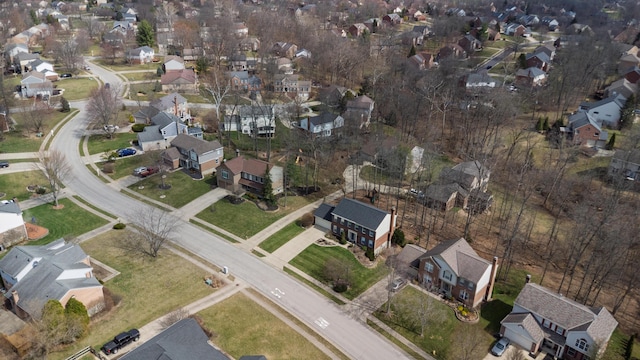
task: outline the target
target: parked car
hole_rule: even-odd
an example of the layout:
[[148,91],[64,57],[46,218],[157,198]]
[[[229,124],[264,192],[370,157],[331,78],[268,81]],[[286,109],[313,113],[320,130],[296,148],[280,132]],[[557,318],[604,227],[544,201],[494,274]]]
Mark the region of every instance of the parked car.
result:
[[140,337],[140,333],[137,329],[134,329],[121,333],[114,337],[114,339],[106,344],[102,347],[102,351],[107,355],[112,354],[117,354],[118,350],[133,342],[137,341]]
[[84,65],[84,70],[89,71],[92,69],[87,65]]
[[70,73],[64,73],[60,75],[60,78],[71,78],[73,75]]
[[507,337],[503,337],[497,341],[492,348],[491,351],[492,354],[499,357],[503,355],[509,347],[510,341]]
[[7,161],[0,161],[0,168],[5,168],[9,167],[9,162]]
[[397,291],[400,289],[404,286],[406,282],[404,279],[400,278],[396,278],[392,283],[391,290],[393,291]]
[[131,148],[124,148],[116,150],[119,157],[123,157],[132,155],[136,154],[136,150]]
[[147,171],[147,167],[138,167],[134,169],[133,174],[136,175],[142,175],[140,174]]
[[114,132],[119,129],[119,126],[115,125],[114,125],[108,124],[110,125],[104,125],[103,128],[106,131],[110,132]]
[[159,172],[159,168],[157,167],[148,167],[150,168],[146,168],[145,171],[140,172],[140,174],[139,175],[144,178],[145,177],[152,175]]

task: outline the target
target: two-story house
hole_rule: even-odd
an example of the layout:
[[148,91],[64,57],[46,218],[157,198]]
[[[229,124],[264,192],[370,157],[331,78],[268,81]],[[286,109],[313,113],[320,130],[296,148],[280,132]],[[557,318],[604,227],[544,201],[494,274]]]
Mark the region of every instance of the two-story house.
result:
[[569,124],[567,128],[567,132],[570,140],[575,145],[601,148],[605,146],[608,139],[608,132],[603,130],[596,120],[587,112],[583,111],[579,111],[569,116]]
[[352,124],[356,126],[361,128],[369,126],[371,118],[375,104],[375,101],[365,95],[361,95],[354,99],[347,102],[345,111],[343,117]]
[[539,51],[541,52],[527,53],[525,56],[525,62],[527,67],[535,67],[545,72],[549,71],[551,61],[549,57],[546,52]]
[[170,146],[170,141],[180,134],[189,134],[188,126],[182,122],[180,118],[172,114],[164,112],[160,112],[151,118],[151,122],[153,125],[146,126],[142,132],[138,133],[137,137],[139,145],[143,151],[166,149]]
[[3,294],[7,299],[11,310],[23,319],[39,319],[44,306],[48,300],[58,300],[64,306],[72,297],[84,304],[90,316],[101,310],[104,306],[104,300],[103,287],[94,276],[89,256],[76,244],[67,243],[61,238],[49,244],[40,246],[17,246],[11,249],[7,255],[0,260],[0,276],[3,288],[8,290]]
[[262,137],[274,137],[276,128],[273,107],[265,105],[242,105],[228,109],[222,124],[222,131],[240,131],[244,134]]
[[265,182],[265,176],[268,172],[272,184],[273,194],[276,195],[283,192],[283,184],[284,175],[283,168],[261,160],[255,159],[247,159],[242,156],[238,156],[230,160],[223,162],[216,171],[217,186],[233,192],[244,191],[249,191],[255,194],[262,195]]
[[475,308],[485,300],[489,300],[491,297],[498,265],[496,256],[491,263],[479,256],[464,238],[460,238],[443,242],[426,252],[419,258],[418,275],[418,282],[424,287],[432,291],[436,290],[446,296],[454,298],[462,302],[469,307]]
[[23,213],[17,201],[13,200],[0,200],[0,248],[5,249],[14,244],[24,240],[27,238],[27,232],[23,218]]
[[613,178],[623,178],[634,181],[640,181],[640,150],[635,149],[633,150],[619,150],[615,152],[608,169],[608,175]]
[[314,213],[315,222],[318,226],[327,228],[337,237],[345,236],[346,240],[359,246],[364,246],[373,250],[376,255],[386,248],[390,246],[390,241],[396,226],[397,216],[393,207],[390,213],[363,202],[347,198],[343,198],[335,207],[328,204],[322,204]]
[[53,85],[50,80],[46,79],[45,74],[40,72],[34,71],[30,71],[22,74],[21,87],[21,93],[23,97],[50,97],[53,93]]
[[582,102],[579,107],[579,111],[583,111],[586,112],[593,117],[596,122],[601,126],[618,127],[621,111],[624,106],[626,99],[619,95],[613,95],[609,97],[595,102]]
[[126,57],[129,62],[133,64],[141,64],[148,63],[152,62],[153,58],[154,58],[155,54],[154,50],[148,46],[143,46],[127,51]]
[[520,69],[516,71],[515,82],[520,85],[530,87],[536,87],[544,85],[547,79],[546,73],[542,70],[536,67],[531,67],[524,69]]
[[294,58],[298,48],[296,44],[285,42],[277,42],[272,46],[272,51],[275,55],[292,59]]
[[170,143],[171,147],[164,152],[163,157],[164,161],[173,169],[182,168],[197,178],[202,178],[206,175],[213,173],[223,160],[223,146],[217,141],[208,141],[192,136],[185,134],[178,134]]
[[311,81],[305,81],[301,79],[299,75],[283,74],[276,74],[274,77],[273,88],[274,92],[287,94],[293,95],[298,97],[304,100],[308,99],[311,89]]
[[262,86],[262,82],[260,78],[255,75],[250,75],[248,71],[232,71],[227,73],[228,78],[232,89],[236,91],[260,91]]
[[426,188],[424,194],[419,195],[419,199],[425,206],[443,211],[447,211],[456,207],[475,212],[483,212],[491,206],[493,201],[493,197],[488,191],[488,185],[490,177],[490,170],[479,161],[475,160],[461,163],[451,168],[446,168],[441,171],[438,181]]
[[513,310],[501,321],[500,334],[526,349],[531,353],[536,354],[541,351],[548,354],[557,359],[578,360],[584,360],[598,358],[605,350],[609,340],[618,323],[605,307],[589,307],[578,303],[564,296],[542,286],[530,282],[530,276],[527,276],[527,282],[514,302]]
[[323,112],[322,114],[301,119],[299,124],[299,128],[307,132],[313,136],[327,137],[332,135],[336,130],[344,126],[344,119],[342,116],[333,114],[328,112]]
[[191,119],[191,115],[188,104],[188,100],[184,97],[178,93],[174,92],[154,100],[150,102],[149,106],[154,108],[161,112],[164,112],[175,115],[185,122]]

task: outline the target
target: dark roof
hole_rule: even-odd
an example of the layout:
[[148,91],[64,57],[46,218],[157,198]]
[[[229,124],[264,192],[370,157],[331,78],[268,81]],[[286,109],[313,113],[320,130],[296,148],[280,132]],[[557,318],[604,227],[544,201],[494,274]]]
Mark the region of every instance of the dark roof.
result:
[[202,140],[192,136],[184,134],[179,134],[169,143],[173,146],[183,149],[189,150],[193,149],[198,155],[202,155],[209,152],[222,148],[222,145],[217,141],[208,141]]
[[346,219],[371,230],[375,230],[389,213],[370,205],[353,199],[343,198],[333,211],[333,215]]
[[160,126],[156,125],[152,125],[150,126],[146,126],[142,132],[138,133],[137,137],[139,142],[144,142],[159,141],[164,139],[163,135],[160,132]]
[[323,203],[315,210],[313,215],[316,217],[321,218],[328,221],[332,220],[331,212],[332,213],[335,207],[325,203]]
[[162,75],[161,78],[161,84],[170,84],[174,83],[181,84],[196,84],[196,75],[193,69],[181,69],[181,70],[171,71]]
[[309,118],[310,124],[314,126],[321,125],[327,123],[332,123],[340,116],[327,112],[323,112],[322,114],[315,116]]
[[432,184],[428,186],[425,190],[425,198],[431,199],[445,203],[450,200],[453,195],[460,192],[462,196],[467,197],[470,193],[456,183],[452,183],[450,184]]
[[635,150],[628,151],[624,150],[620,150],[616,151],[613,157],[615,159],[625,162],[640,164],[640,150],[635,149]]
[[193,318],[187,318],[179,321],[133,350],[122,357],[121,360],[201,360],[205,359],[210,360],[229,360],[230,358],[209,343],[209,339],[202,329]]
[[414,244],[407,244],[397,256],[396,258],[399,264],[402,265],[406,264],[412,267],[418,268],[419,264],[419,260],[422,255],[426,253],[426,249],[420,247]]

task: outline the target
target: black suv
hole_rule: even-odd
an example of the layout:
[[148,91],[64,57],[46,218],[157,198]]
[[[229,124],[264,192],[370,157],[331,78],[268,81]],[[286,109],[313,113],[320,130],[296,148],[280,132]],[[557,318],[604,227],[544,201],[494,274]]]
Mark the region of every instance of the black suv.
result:
[[137,329],[133,329],[126,332],[121,333],[114,337],[114,339],[103,346],[101,350],[106,354],[117,354],[118,350],[124,347],[130,343],[136,341],[140,338],[140,334]]
[[9,162],[7,161],[0,161],[0,168],[5,168],[9,167]]

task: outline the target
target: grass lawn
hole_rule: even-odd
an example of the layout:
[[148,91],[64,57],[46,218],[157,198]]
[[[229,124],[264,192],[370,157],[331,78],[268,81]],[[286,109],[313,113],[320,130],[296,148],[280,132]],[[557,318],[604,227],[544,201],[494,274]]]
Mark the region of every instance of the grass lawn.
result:
[[157,92],[159,93],[154,92],[155,82],[148,82],[150,83],[132,84],[130,85],[130,89],[129,93],[132,100],[148,101],[152,98],[158,98],[163,96],[167,94]]
[[270,312],[257,304],[246,296],[240,293],[198,313],[210,330],[218,335],[212,341],[218,346],[235,358],[239,358],[244,355],[259,354],[263,355],[269,359],[330,359],[305,338],[292,329]]
[[315,291],[321,294],[334,302],[339,305],[344,305],[346,303],[332,293],[317,285],[313,282],[302,276],[295,271],[284,265],[283,270],[284,272],[295,278],[300,282],[305,284],[311,288]]
[[118,333],[131,328],[138,328],[167,313],[175,310],[212,293],[213,289],[202,282],[206,272],[183,258],[166,250],[161,250],[157,259],[121,248],[119,240],[127,233],[113,230],[80,244],[87,254],[122,273],[104,284],[111,292],[122,299],[121,304],[105,314],[99,315],[92,319],[90,334],[63,353],[54,354],[54,358],[64,359],[72,353],[83,347],[90,345],[97,349]]
[[9,153],[32,152],[38,152],[44,138],[40,137],[25,136],[22,131],[11,131],[4,134],[6,136],[4,140],[0,142],[0,153]]
[[[608,343],[603,359],[612,360],[621,360],[625,359],[625,354],[626,350],[630,337],[630,336],[623,333],[620,329],[616,329],[613,333]],[[632,352],[631,359],[636,358],[640,358],[639,355],[640,351],[639,350],[640,345],[636,342],[634,346],[635,352]]]
[[[252,201],[245,201],[238,205],[234,205],[225,200],[219,201],[212,206],[199,213],[196,217],[230,232],[242,238],[249,238],[279,219],[301,207],[308,204],[308,200],[303,197],[288,197],[286,209],[282,208],[274,212],[267,212],[260,209]],[[280,204],[282,204],[283,199],[280,199]],[[246,220],[251,218],[251,222]]]
[[213,182],[213,177],[209,176],[202,180],[194,180],[188,175],[180,170],[175,172],[166,174],[165,184],[170,184],[171,188],[167,190],[161,190],[162,181],[161,174],[156,174],[145,179],[129,187],[130,189],[143,195],[174,207],[179,208],[202,195],[211,190],[211,186]]
[[48,183],[42,171],[36,170],[28,171],[4,174],[0,176],[0,192],[6,193],[6,195],[3,199],[11,199],[16,196],[19,201],[27,200],[34,194],[27,190],[27,185],[38,185],[48,187]]
[[122,71],[127,71],[150,70],[157,70],[158,67],[161,66],[161,63],[136,64],[128,64],[122,60],[118,60],[112,65],[111,60],[103,59],[96,62],[99,65],[113,70],[117,72]]
[[270,253],[272,253],[276,250],[301,233],[305,230],[303,227],[299,226],[294,222],[293,222],[282,229],[265,240],[259,244],[259,247]]
[[5,91],[13,91],[16,87],[16,86],[21,84],[21,76],[19,75],[5,75],[3,83],[3,88],[4,86]]
[[293,259],[289,263],[321,282],[327,282],[324,273],[324,266],[328,259],[338,259],[349,264],[349,275],[351,278],[351,284],[349,288],[343,295],[349,299],[353,299],[359,295],[388,274],[388,268],[381,262],[374,268],[369,269],[360,264],[353,254],[348,250],[339,246],[331,247],[323,247],[313,244],[308,247]]
[[51,204],[45,204],[30,209],[24,210],[23,215],[24,220],[29,222],[35,217],[37,225],[45,227],[49,230],[49,234],[45,237],[36,241],[30,242],[30,244],[46,244],[62,237],[68,240],[104,225],[108,223],[106,220],[83,209],[68,199],[60,199],[58,204],[65,205],[63,209],[57,210],[53,209]]
[[146,71],[142,72],[138,72],[126,73],[120,74],[123,76],[128,80],[130,81],[134,81],[151,80],[155,82],[155,80],[159,80],[160,78],[158,77],[156,72]]
[[137,133],[116,133],[114,138],[110,139],[107,138],[106,135],[100,134],[90,136],[87,144],[89,153],[90,155],[102,153],[109,151],[114,151],[118,149],[132,146],[131,143],[132,141],[137,139]]
[[202,96],[198,94],[182,94],[182,96],[186,98],[189,103],[202,103],[206,104],[211,103],[211,102]]
[[[133,174],[133,170],[138,167],[143,166],[149,167],[150,166],[155,166],[157,163],[156,159],[151,155],[158,152],[150,153],[149,152],[140,155],[117,158],[114,163],[115,165],[114,172],[106,174],[113,179],[119,179],[126,176]],[[106,163],[96,165],[102,168]]]
[[[264,138],[259,138],[255,139],[246,134],[244,134],[237,132],[229,132],[231,133],[224,132],[225,137],[229,134],[231,141],[237,148],[243,151],[250,152],[252,156],[255,154],[254,140],[257,145],[258,152],[266,152],[268,148],[268,139]],[[282,125],[281,121],[275,121],[276,129],[276,135],[271,140],[271,148],[273,152],[284,147],[285,145],[282,139],[288,139],[287,134],[292,130]]]
[[98,83],[95,79],[91,78],[72,78],[68,79],[64,79],[56,82],[57,88],[65,89],[63,96],[69,101],[83,99],[88,98],[92,90],[98,88]]

